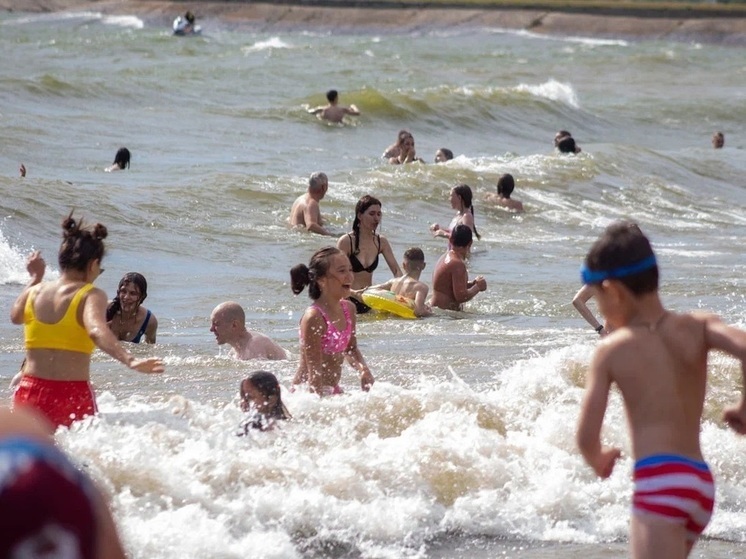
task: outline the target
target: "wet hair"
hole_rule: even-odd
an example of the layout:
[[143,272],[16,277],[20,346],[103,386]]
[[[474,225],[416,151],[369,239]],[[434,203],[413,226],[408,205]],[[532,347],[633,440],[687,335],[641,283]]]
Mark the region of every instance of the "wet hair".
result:
[[106,312],[106,318],[107,322],[112,320],[121,309],[120,291],[125,284],[132,283],[137,287],[140,293],[140,298],[138,303],[138,307],[147,298],[147,282],[144,276],[135,272],[129,272],[122,277],[118,285],[115,297],[111,301],[107,307]]
[[113,163],[121,169],[129,168],[130,164],[131,154],[127,147],[122,147],[117,150]]
[[555,147],[558,147],[558,145],[561,139],[565,137],[570,137],[572,136],[570,132],[566,130],[559,130],[556,134],[554,139],[554,143]]
[[452,151],[450,149],[446,148],[440,148],[438,151],[440,152],[445,156],[446,160],[452,160],[454,156]]
[[420,248],[416,247],[411,247],[405,251],[404,255],[404,259],[411,265],[416,269],[421,271],[425,265],[425,259],[424,252]]
[[[473,194],[471,188],[465,184],[461,184],[453,188],[453,190],[461,199],[463,203],[466,208],[470,209],[472,216],[474,216],[474,209],[472,203]],[[474,225],[474,234],[478,239],[482,239],[476,228],[476,225]]]
[[290,269],[291,285],[292,292],[296,295],[300,294],[307,285],[308,287],[310,299],[316,300],[320,298],[321,292],[318,280],[326,276],[329,269],[331,258],[336,255],[344,253],[337,248],[329,246],[316,251],[312,256],[308,266],[301,263]]
[[400,130],[397,136],[396,146],[400,147],[407,138],[413,138],[413,134],[410,132],[406,130],[402,129],[403,130]]
[[512,192],[513,192],[515,185],[514,177],[510,174],[505,173],[499,178],[497,182],[497,194],[505,198],[509,199]]
[[[654,253],[649,241],[636,224],[628,221],[618,221],[608,226],[602,235],[593,245],[585,258],[585,266],[591,271],[610,271],[634,265],[650,257],[654,257]],[[652,292],[658,289],[659,279],[659,271],[656,265],[642,271],[614,279],[627,287],[633,294],[638,295]]]
[[317,191],[321,190],[321,185],[325,183],[328,184],[328,178],[326,174],[322,172],[316,172],[311,175],[309,179],[309,186],[312,190]]
[[450,236],[450,240],[451,244],[455,247],[467,247],[473,240],[471,227],[463,224],[459,224],[452,230]]
[[359,254],[360,230],[360,223],[359,214],[361,214],[374,205],[382,206],[381,202],[376,198],[369,195],[365,195],[357,202],[355,210],[355,216],[352,228],[355,234],[355,243],[352,254],[355,255]]
[[719,131],[718,131],[713,134],[712,138],[712,142],[713,146],[717,149],[723,147],[724,145],[725,138],[723,133]]
[[336,90],[332,89],[332,90],[327,91],[326,96],[327,100],[331,103],[332,103],[338,99],[338,93]]
[[[244,382],[248,382],[266,397],[268,401],[271,396],[276,396],[276,402],[272,407],[265,415],[269,418],[286,420],[293,418],[281,400],[281,387],[276,377],[273,373],[259,370],[251,373],[250,376],[243,380],[240,385],[240,395],[243,402],[249,396],[243,391]],[[260,421],[259,425],[251,424],[251,427],[262,428]]]
[[103,241],[107,236],[107,228],[99,223],[85,227],[82,218],[76,221],[72,216],[72,211],[67,218],[62,221],[63,239],[58,254],[58,263],[61,270],[70,270],[85,271],[90,262],[102,259],[105,253],[105,247]]
[[565,136],[560,139],[557,144],[557,147],[561,153],[577,153],[577,148],[575,140],[570,136]]

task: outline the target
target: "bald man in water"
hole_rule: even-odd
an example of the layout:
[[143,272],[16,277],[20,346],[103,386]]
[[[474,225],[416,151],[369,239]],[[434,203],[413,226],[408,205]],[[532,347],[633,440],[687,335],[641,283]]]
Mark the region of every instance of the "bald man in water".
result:
[[216,306],[211,315],[211,324],[210,331],[215,334],[216,340],[219,345],[228,344],[232,347],[234,357],[240,360],[258,359],[275,360],[287,360],[287,352],[268,337],[258,332],[251,332],[246,329],[245,322],[245,313],[243,309],[237,302],[228,301]]

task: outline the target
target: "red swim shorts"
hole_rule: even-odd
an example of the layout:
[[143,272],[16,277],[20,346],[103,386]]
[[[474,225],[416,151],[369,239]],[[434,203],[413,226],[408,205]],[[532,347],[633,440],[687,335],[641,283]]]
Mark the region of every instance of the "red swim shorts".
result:
[[93,389],[88,381],[61,381],[44,379],[24,374],[13,398],[14,405],[30,405],[41,411],[56,427],[61,425],[69,427],[73,421],[82,419],[87,416],[94,415],[97,411]]

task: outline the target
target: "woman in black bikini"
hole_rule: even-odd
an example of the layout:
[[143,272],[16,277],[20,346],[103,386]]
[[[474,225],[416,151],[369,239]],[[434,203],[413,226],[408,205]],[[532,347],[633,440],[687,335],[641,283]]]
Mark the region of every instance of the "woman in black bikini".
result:
[[340,237],[337,243],[337,247],[348,255],[354,272],[353,295],[350,299],[355,305],[358,314],[367,312],[371,309],[355,296],[356,292],[372,285],[373,273],[377,268],[380,254],[382,254],[392,273],[396,277],[400,277],[402,273],[388,241],[384,236],[375,234],[380,223],[382,214],[380,201],[369,195],[365,195],[359,200],[356,206],[353,231]]
[[135,343],[140,343],[144,337],[145,343],[155,344],[158,322],[154,314],[141,305],[147,296],[147,281],[140,273],[131,272],[124,275],[119,283],[116,295],[107,307],[106,316],[107,323],[111,331],[116,335],[119,340]]

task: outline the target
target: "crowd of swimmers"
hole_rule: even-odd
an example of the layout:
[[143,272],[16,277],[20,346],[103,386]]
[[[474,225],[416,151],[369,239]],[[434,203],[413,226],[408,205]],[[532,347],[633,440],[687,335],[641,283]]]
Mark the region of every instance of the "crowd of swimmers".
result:
[[[612,384],[618,385],[627,413],[634,458],[634,490],[630,544],[636,557],[686,557],[711,518],[715,493],[713,478],[700,449],[700,428],[707,374],[707,353],[717,349],[741,361],[746,387],[746,332],[724,324],[718,317],[701,313],[681,314],[664,309],[659,294],[657,261],[650,242],[637,225],[624,221],[611,224],[587,253],[581,273],[583,285],[572,302],[580,313],[605,340],[597,348],[590,366],[576,434],[579,451],[598,476],[609,478],[621,451],[601,444],[601,430]],[[56,280],[44,281],[46,265],[38,250],[26,262],[30,280],[12,305],[11,322],[24,325],[25,357],[12,400],[28,427],[18,429],[17,417],[0,409],[0,454],[21,457],[51,479],[70,467],[64,456],[51,449],[50,432],[98,412],[90,377],[91,354],[97,347],[135,372],[159,374],[166,369],[161,357],[135,358],[124,343],[156,343],[158,320],[143,304],[148,294],[145,276],[134,271],[123,275],[111,300],[93,283],[104,270],[106,227],[99,223],[88,225],[71,213],[62,221],[62,241],[57,255],[60,274]],[[341,381],[345,361],[356,372],[361,390],[370,391],[376,380],[357,343],[357,315],[371,311],[362,298],[367,289],[384,289],[411,300],[417,316],[426,318],[436,309],[457,310],[488,287],[482,275],[470,279],[466,265],[474,238],[480,239],[474,219],[473,192],[467,184],[453,187],[449,200],[456,213],[447,228],[432,223],[430,233],[447,241],[447,246],[434,267],[430,289],[421,276],[427,265],[421,248],[410,247],[399,264],[387,238],[377,232],[382,216],[382,201],[368,194],[357,201],[351,231],[339,235],[335,244],[318,248],[308,260],[289,269],[291,289],[295,295],[307,290],[311,303],[300,317],[298,366],[292,385],[323,397],[344,393]],[[216,306],[210,317],[210,329],[219,345],[228,344],[235,359],[288,360],[288,353],[266,335],[247,330],[244,310],[237,302],[227,301]],[[239,405],[246,414],[239,434],[269,430],[291,417],[282,400],[282,388],[274,373],[257,370],[239,382]],[[321,236],[338,236],[325,227],[319,205],[330,185],[325,173],[312,174],[306,191],[292,204],[289,222]],[[100,507],[95,489],[79,504],[109,538],[113,558],[122,550],[109,513]],[[413,135],[403,130],[383,155],[393,164],[417,162]],[[512,211],[522,211],[522,203],[510,198],[516,180],[507,174],[500,177],[493,201]],[[746,392],[738,404],[724,410],[723,419],[736,432],[746,435]],[[337,92],[330,92],[328,106],[313,111],[330,120],[360,114],[356,107],[339,107]],[[581,152],[570,132],[560,131],[554,141],[559,152]],[[0,507],[5,489],[19,483],[14,470],[0,471]],[[382,256],[393,278],[374,285],[373,277]],[[130,151],[122,147],[109,170],[122,170],[129,166]],[[91,484],[84,475],[75,476],[70,498],[80,498],[75,489]],[[593,296],[606,322],[599,322],[585,304]],[[446,162],[454,155],[443,147],[436,157]],[[713,146],[723,147],[723,137],[714,135]]]

